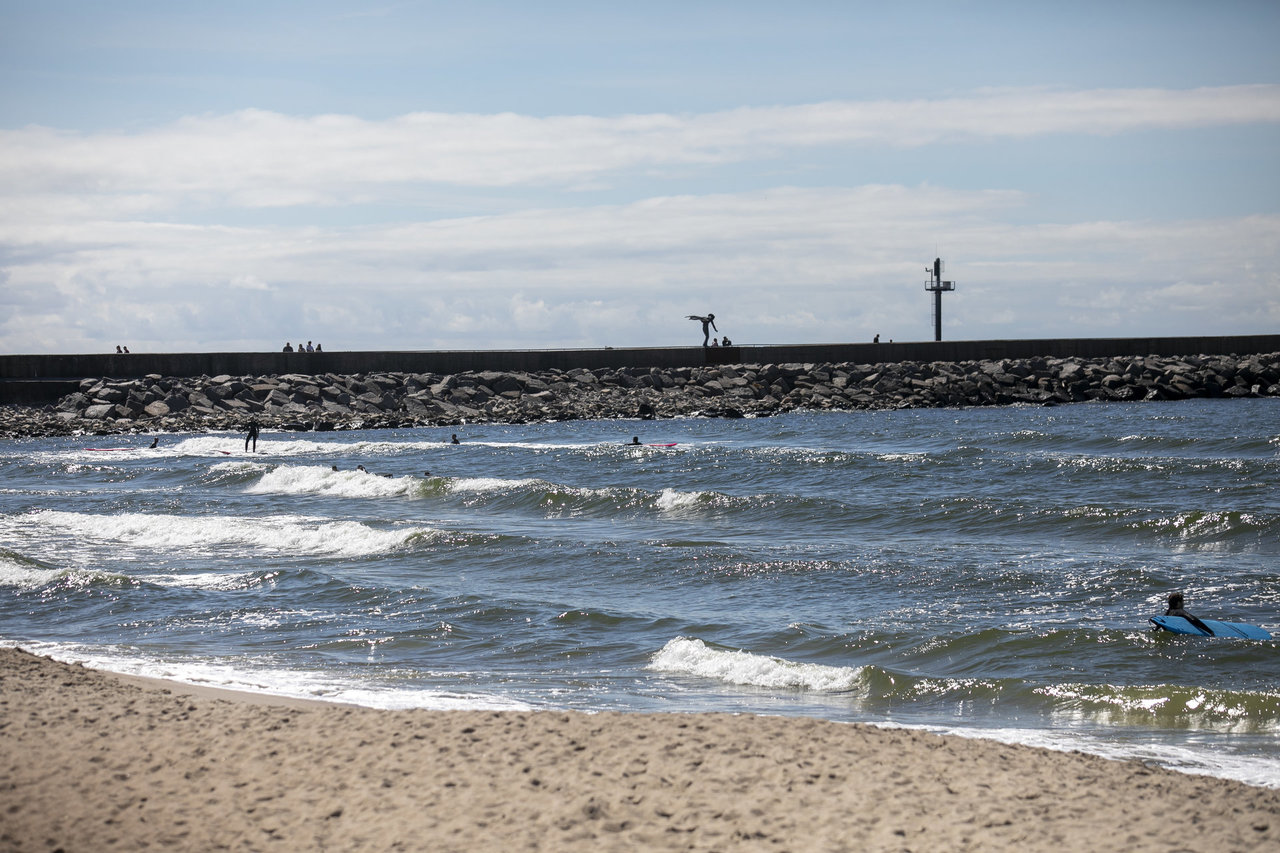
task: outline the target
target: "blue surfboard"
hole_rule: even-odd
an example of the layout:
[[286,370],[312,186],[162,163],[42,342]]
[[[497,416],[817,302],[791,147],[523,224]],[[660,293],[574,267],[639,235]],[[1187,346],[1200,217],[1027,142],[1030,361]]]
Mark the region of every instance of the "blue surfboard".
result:
[[[1272,640],[1272,635],[1261,627],[1245,623],[1226,622],[1203,618],[1201,621],[1213,631],[1213,636],[1265,640]],[[1152,616],[1149,621],[1164,630],[1179,634],[1202,636],[1209,636],[1183,617],[1169,616]]]

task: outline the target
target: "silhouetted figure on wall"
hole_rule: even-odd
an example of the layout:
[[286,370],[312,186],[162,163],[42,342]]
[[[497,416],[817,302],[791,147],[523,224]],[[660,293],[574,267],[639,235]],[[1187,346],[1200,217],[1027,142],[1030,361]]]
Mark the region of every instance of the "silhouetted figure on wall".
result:
[[688,315],[688,319],[701,322],[704,335],[703,347],[709,346],[710,334],[710,330],[718,331],[714,323],[715,314],[709,314],[705,316],[693,315]]

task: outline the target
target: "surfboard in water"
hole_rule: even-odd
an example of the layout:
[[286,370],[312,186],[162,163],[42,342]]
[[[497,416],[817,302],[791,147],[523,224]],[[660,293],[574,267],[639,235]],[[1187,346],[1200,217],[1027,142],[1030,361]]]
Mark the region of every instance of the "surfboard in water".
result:
[[673,447],[677,445],[676,441],[671,443],[653,443],[646,445],[652,447]]
[[[1213,636],[1267,640],[1272,639],[1272,635],[1261,627],[1245,623],[1226,622],[1203,618],[1201,621],[1213,631]],[[1183,617],[1169,616],[1156,616],[1149,618],[1151,622],[1160,628],[1174,633],[1201,636],[1209,636]]]

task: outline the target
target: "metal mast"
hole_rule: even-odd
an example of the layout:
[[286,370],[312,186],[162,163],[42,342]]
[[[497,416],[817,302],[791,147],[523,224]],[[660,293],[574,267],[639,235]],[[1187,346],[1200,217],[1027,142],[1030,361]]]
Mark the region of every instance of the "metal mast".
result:
[[931,269],[926,267],[926,272],[931,275],[925,289],[934,293],[934,306],[933,315],[935,330],[935,341],[942,341],[942,292],[955,290],[955,283],[951,281],[942,281],[943,264],[940,258],[936,258]]

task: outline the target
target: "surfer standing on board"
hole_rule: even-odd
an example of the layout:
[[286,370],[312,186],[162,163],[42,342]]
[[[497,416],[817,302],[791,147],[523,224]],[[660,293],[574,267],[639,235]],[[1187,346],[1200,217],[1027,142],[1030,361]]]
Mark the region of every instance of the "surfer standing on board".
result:
[[1205,632],[1211,636],[1214,636],[1214,632],[1203,622],[1188,612],[1183,608],[1184,598],[1182,592],[1173,592],[1168,597],[1168,608],[1165,615],[1170,616],[1180,617],[1185,619],[1197,628]]
[[248,430],[245,441],[245,451],[249,453],[250,447],[250,443],[252,440],[253,452],[256,452],[256,444],[259,433],[259,427],[256,419],[251,418],[248,424]]
[[718,333],[718,329],[715,326],[714,321],[715,315],[710,313],[706,316],[692,315],[688,315],[687,319],[701,322],[704,335],[703,347],[707,347],[710,336],[710,329],[715,329]]

